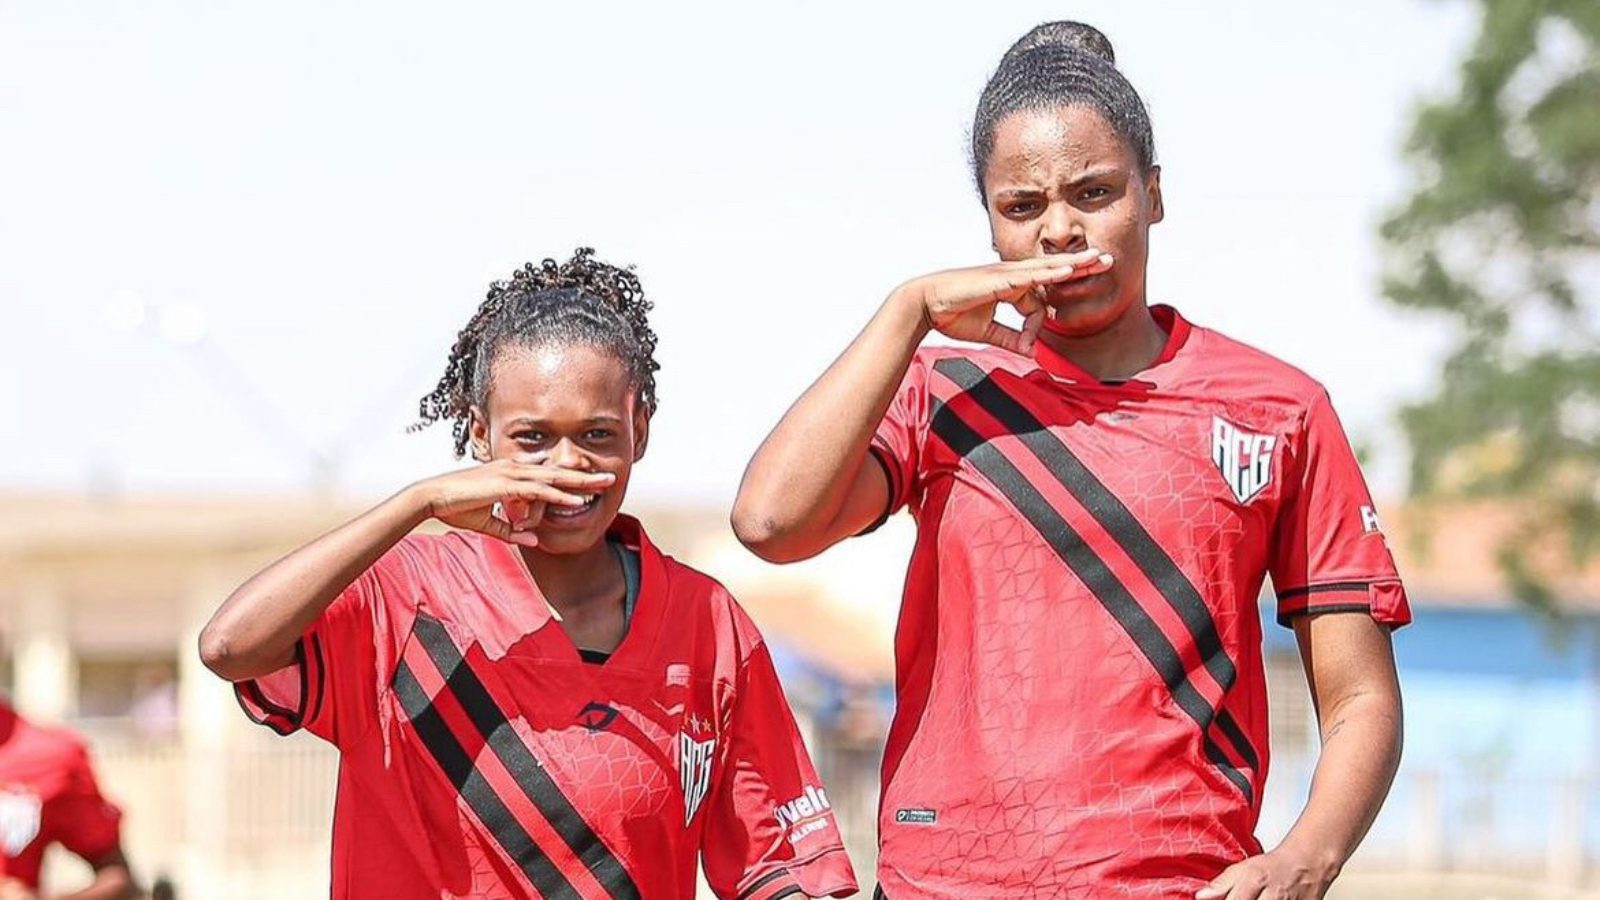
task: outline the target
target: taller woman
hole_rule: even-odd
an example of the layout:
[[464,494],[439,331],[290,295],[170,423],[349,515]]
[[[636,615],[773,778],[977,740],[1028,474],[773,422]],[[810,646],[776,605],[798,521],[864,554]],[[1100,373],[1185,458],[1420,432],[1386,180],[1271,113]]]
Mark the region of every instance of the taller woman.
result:
[[[788,412],[750,463],[732,518],[742,540],[767,560],[809,557],[909,506],[919,525],[896,638],[898,705],[884,763],[879,884],[889,898],[1087,897],[1320,898],[1372,822],[1399,761],[1401,709],[1389,633],[1411,615],[1360,471],[1323,387],[1291,366],[1146,301],[1147,234],[1164,212],[1148,114],[1099,31],[1071,22],[1036,27],[1008,51],[981,96],[972,131],[973,171],[1001,263],[917,277],[894,290],[857,339]],[[1268,573],[1278,597],[1278,620],[1296,632],[1321,723],[1324,745],[1306,810],[1281,844],[1266,854],[1254,836],[1268,761],[1267,703],[1256,601]],[[990,347],[918,349],[929,330]],[[1020,331],[993,320],[1000,303],[1026,316]]]

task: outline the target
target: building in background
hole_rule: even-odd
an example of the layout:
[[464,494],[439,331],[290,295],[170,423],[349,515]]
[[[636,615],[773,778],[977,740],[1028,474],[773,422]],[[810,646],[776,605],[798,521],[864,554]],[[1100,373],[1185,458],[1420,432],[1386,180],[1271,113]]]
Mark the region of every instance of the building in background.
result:
[[[355,511],[336,503],[242,497],[98,499],[16,494],[0,498],[0,681],[22,711],[43,721],[68,721],[92,739],[106,792],[126,807],[126,844],[146,876],[169,874],[185,897],[219,900],[326,896],[335,751],[310,737],[277,738],[245,721],[227,686],[201,667],[194,649],[199,630],[221,599],[249,573]],[[1492,564],[1493,510],[1477,509],[1424,519],[1417,513],[1391,516],[1391,538],[1410,586],[1418,622],[1395,638],[1407,704],[1405,761],[1393,797],[1341,885],[1347,897],[1571,896],[1600,880],[1600,615],[1600,574],[1562,586],[1574,614],[1558,622],[1541,621],[1512,603]],[[901,516],[872,538],[847,543],[815,561],[780,568],[761,563],[736,545],[722,513],[653,513],[640,514],[662,548],[722,579],[763,626],[860,871],[872,871],[879,755],[892,704],[891,639],[913,526]],[[1305,795],[1317,746],[1315,722],[1291,632],[1263,617],[1273,717],[1273,766],[1261,830],[1269,842],[1289,826]],[[63,858],[50,874],[58,886],[83,876]],[[1431,553],[1413,546],[1413,535],[1433,534]],[[1479,890],[1483,877],[1516,879]]]

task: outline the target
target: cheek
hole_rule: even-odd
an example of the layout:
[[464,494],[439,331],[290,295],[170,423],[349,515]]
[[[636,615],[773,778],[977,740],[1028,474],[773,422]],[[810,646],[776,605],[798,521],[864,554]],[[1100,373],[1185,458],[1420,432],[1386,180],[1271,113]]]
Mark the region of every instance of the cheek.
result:
[[1032,223],[1019,223],[997,214],[990,214],[990,222],[992,243],[1000,258],[1007,261],[1030,258],[1035,254],[1037,239],[1037,230]]

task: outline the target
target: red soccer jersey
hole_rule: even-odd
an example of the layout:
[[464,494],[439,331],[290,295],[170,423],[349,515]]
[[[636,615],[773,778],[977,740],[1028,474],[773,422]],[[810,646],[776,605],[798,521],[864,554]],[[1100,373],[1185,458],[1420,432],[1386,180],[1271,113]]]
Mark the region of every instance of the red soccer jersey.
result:
[[65,730],[33,726],[7,706],[0,705],[0,877],[18,879],[31,889],[38,889],[43,853],[50,844],[57,843],[86,860],[98,860],[118,848],[121,812],[101,796],[82,740]]
[[[707,880],[720,897],[748,900],[851,894],[857,886],[831,813],[756,627],[720,584],[656,551],[634,520],[620,517],[612,532],[640,553],[640,589],[628,635],[604,665],[585,663],[528,575],[515,547],[474,533],[408,536],[344,592],[300,641],[296,666],[238,688],[250,715],[283,734],[302,727],[340,747],[341,760],[334,826],[332,895],[336,898],[544,898],[568,900],[688,900],[693,897],[696,863],[703,854]],[[805,814],[787,816],[797,801]]]
[[1306,612],[1360,610],[1395,626],[1409,621],[1408,605],[1355,460],[1324,390],[1306,375],[1260,352],[1188,323],[1168,307],[1153,310],[1170,337],[1164,352],[1144,373],[1121,384],[1102,384],[1041,344],[1034,359],[999,350],[928,348],[919,352],[872,446],[891,480],[891,510],[909,504],[919,525],[896,640],[898,705],[882,773],[880,880],[889,898],[1187,898],[1228,865],[1261,850],[1253,835],[1268,762],[1267,705],[1256,598],[1270,570],[1284,619]]

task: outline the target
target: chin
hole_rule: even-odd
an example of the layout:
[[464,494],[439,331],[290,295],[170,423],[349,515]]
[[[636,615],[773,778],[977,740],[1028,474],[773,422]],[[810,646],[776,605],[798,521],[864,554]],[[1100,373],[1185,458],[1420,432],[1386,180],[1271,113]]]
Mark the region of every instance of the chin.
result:
[[1108,330],[1120,320],[1123,310],[1114,306],[1095,307],[1073,306],[1073,307],[1055,307],[1045,326],[1051,331],[1064,336],[1076,338],[1093,336]]

